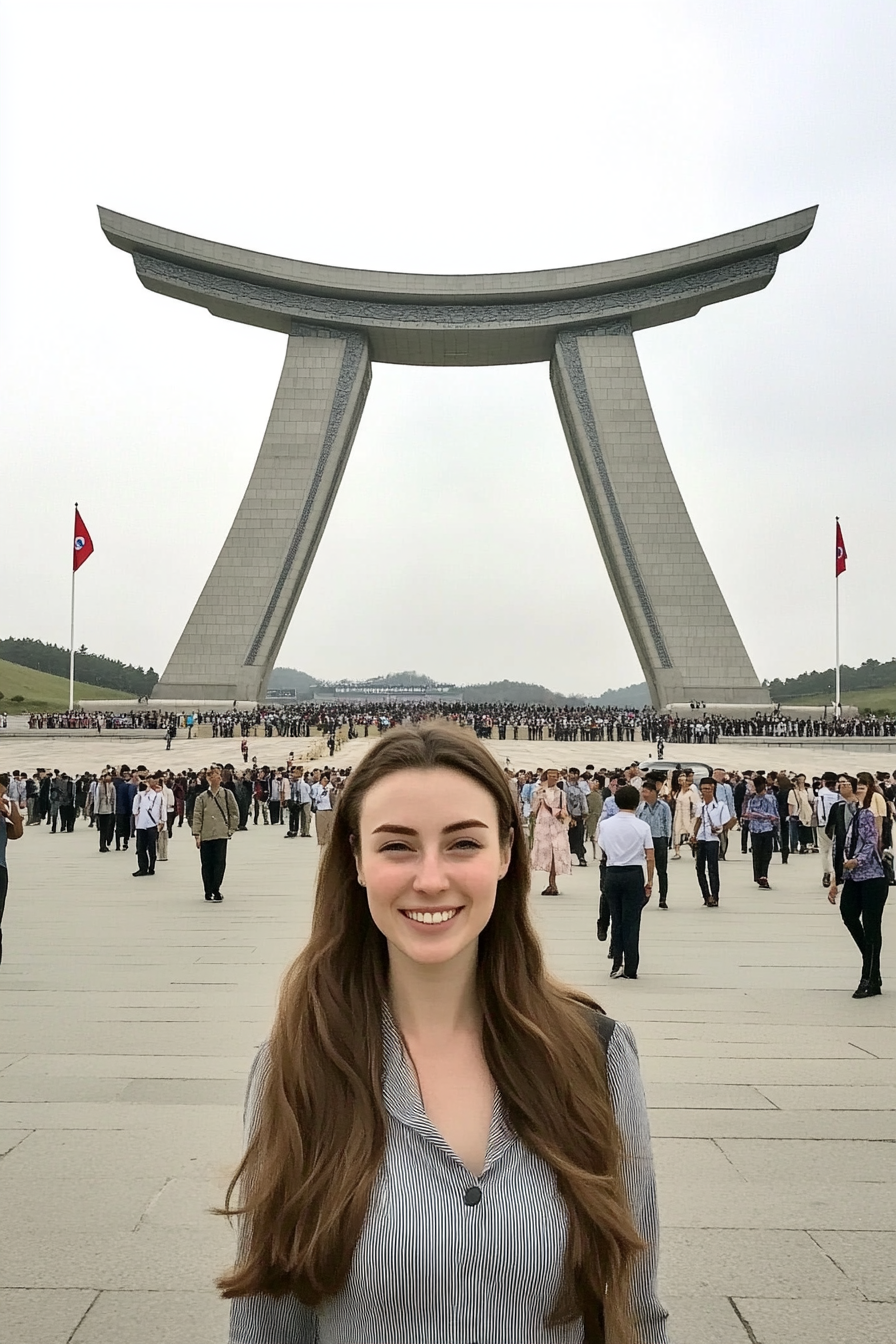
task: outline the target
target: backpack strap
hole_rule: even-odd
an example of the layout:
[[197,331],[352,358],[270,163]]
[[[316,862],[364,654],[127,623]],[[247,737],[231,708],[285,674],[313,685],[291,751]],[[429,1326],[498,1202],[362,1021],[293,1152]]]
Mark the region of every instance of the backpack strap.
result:
[[603,1047],[605,1057],[616,1025],[616,1020],[597,1010],[588,1008],[588,1017],[596,1034],[599,1038]]

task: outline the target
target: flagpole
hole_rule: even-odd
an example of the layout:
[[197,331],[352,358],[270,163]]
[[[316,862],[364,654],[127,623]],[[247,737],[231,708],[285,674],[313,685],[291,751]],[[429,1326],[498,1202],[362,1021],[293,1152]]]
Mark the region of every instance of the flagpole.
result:
[[[76,571],[72,560],[71,607],[70,638],[70,666],[69,689],[69,711],[73,711],[74,695],[74,660],[75,656],[74,637],[75,613],[75,583]],[[78,505],[76,501],[75,506],[77,516]]]
[[[839,595],[839,562],[835,567],[837,571],[835,575],[835,717],[839,719],[841,715],[841,705],[840,642]],[[837,516],[836,522],[839,529],[839,516]]]

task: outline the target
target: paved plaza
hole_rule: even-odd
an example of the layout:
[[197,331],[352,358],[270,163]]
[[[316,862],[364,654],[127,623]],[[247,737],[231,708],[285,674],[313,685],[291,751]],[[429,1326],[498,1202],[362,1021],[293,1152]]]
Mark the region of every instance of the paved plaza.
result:
[[[308,932],[318,851],[313,840],[283,846],[283,829],[255,827],[233,838],[222,906],[202,901],[196,852],[186,828],[177,832],[154,879],[133,880],[134,853],[98,855],[95,833],[80,822],[71,837],[34,828],[8,850],[11,874],[0,995],[0,1344],[224,1344],[228,1310],[211,1285],[234,1251],[228,1225],[209,1215],[240,1152],[241,1108],[249,1062],[269,1028],[279,977]],[[884,921],[883,997],[853,1002],[858,955],[821,887],[817,855],[772,865],[770,892],[757,892],[734,834],[718,911],[702,907],[690,858],[670,864],[670,911],[645,910],[639,981],[608,981],[607,945],[596,942],[597,868],[573,871],[555,898],[532,897],[552,970],[596,995],[609,1013],[632,1024],[638,1039],[651,1109],[662,1218],[662,1287],[676,1344],[892,1344],[896,1336],[896,920],[892,900]],[[238,741],[162,744],[1,740],[4,766],[100,767],[109,758],[175,766],[238,758]],[[515,765],[620,762],[643,753],[641,744],[493,743],[495,754]],[[829,753],[822,746],[772,760],[764,747],[735,760],[709,748],[726,765],[857,768],[867,753]],[[280,760],[283,743],[256,742],[259,762]],[[363,739],[340,751],[337,764],[350,764],[364,749]],[[872,768],[887,765],[889,753],[876,752]]]

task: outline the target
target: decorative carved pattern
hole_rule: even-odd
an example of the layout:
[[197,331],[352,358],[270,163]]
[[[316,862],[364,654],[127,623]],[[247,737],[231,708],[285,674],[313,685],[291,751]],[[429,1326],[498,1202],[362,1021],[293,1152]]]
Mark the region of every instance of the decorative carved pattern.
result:
[[[587,334],[602,334],[608,328],[599,328],[592,332],[562,332],[556,341],[576,399],[577,407],[588,441],[594,466],[600,481],[620,550],[623,556],[630,580],[655,647],[660,666],[671,670],[673,664],[626,528],[602,449],[578,347],[578,337]],[[585,463],[580,479],[594,519],[602,514]],[[630,323],[613,323],[609,330],[616,334],[631,334]],[[570,435],[575,443],[575,433]]]
[[[356,333],[327,330],[313,333],[345,341],[345,349],[323,443],[302,512],[265,612],[244,662],[246,666],[254,665],[305,536],[305,532],[314,509],[320,487],[326,473],[334,443],[340,430],[367,346],[366,338]],[[359,415],[356,414],[343,438],[339,459],[334,465],[331,486],[314,534],[306,548],[302,567],[294,582],[300,591],[303,584],[327,514],[345,458],[350,448]],[[309,334],[308,329],[295,324],[290,340]]]
[[504,330],[566,326],[572,323],[600,322],[638,311],[705,297],[719,290],[758,278],[771,278],[777,263],[777,253],[769,253],[709,270],[695,271],[648,285],[571,299],[550,299],[541,302],[466,304],[383,303],[346,298],[334,299],[244,281],[135,253],[134,264],[140,278],[155,279],[216,301],[285,314],[304,321],[377,328],[405,327],[446,331],[467,328]]

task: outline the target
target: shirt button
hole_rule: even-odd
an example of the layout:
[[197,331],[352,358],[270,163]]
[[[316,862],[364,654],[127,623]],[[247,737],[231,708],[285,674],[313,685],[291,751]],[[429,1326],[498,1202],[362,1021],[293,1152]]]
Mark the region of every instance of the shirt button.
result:
[[465,1191],[463,1196],[465,1204],[470,1207],[475,1207],[481,1202],[482,1196],[482,1192],[480,1188],[476,1186],[472,1186]]

